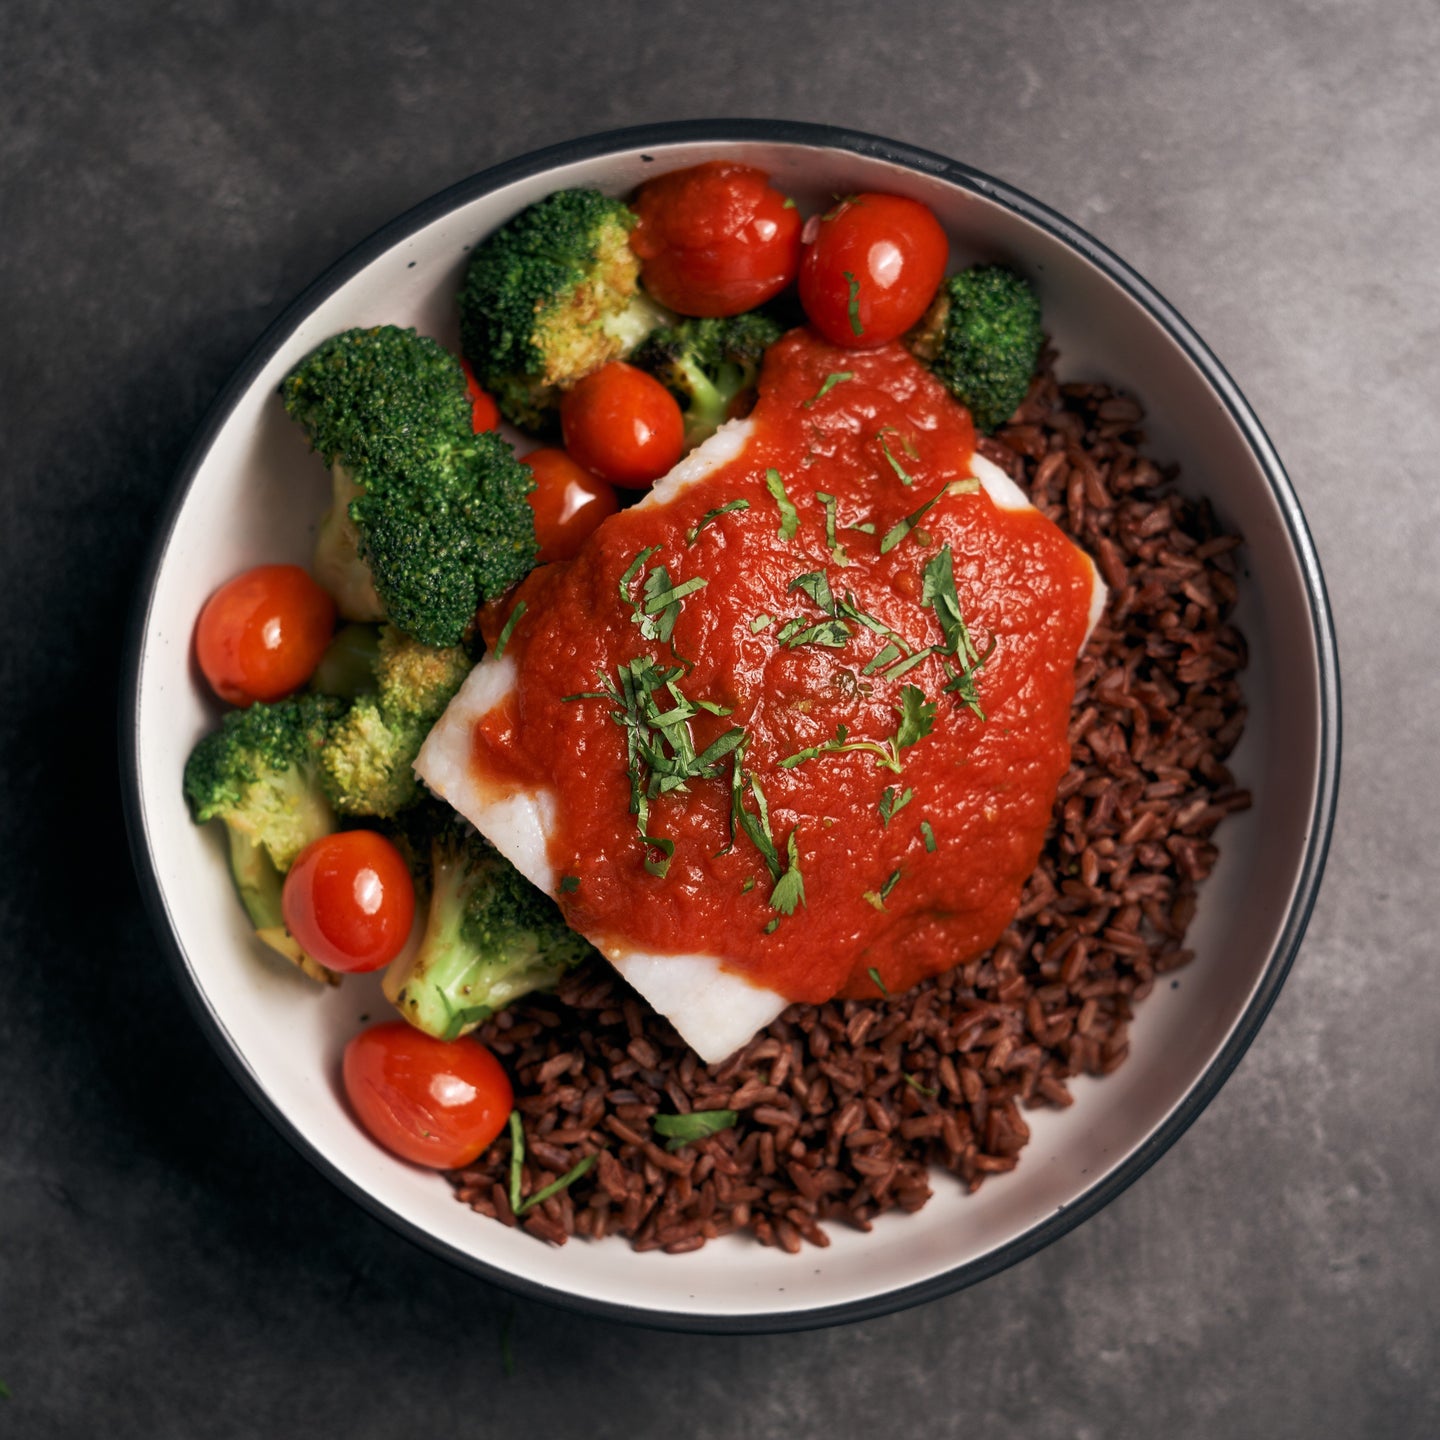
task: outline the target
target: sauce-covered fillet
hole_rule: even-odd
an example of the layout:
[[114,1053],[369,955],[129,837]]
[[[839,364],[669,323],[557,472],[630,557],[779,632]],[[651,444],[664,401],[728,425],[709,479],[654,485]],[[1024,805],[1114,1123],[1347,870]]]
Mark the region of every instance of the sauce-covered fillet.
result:
[[900,347],[840,353],[797,331],[770,351],[755,416],[722,429],[637,505],[606,522],[574,561],[537,570],[519,590],[524,609],[501,659],[481,662],[425,745],[416,769],[542,889],[707,1061],[724,1058],[792,1001],[899,991],[990,946],[1009,921],[1036,856],[1064,766],[1074,661],[1104,599],[1094,567],[996,468],[973,456],[968,418]]

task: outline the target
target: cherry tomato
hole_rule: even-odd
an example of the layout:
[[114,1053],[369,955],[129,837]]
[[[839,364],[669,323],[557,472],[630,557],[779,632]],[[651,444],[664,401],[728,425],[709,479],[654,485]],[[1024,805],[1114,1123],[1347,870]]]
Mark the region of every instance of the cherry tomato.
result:
[[812,224],[816,234],[806,247],[799,270],[799,295],[810,322],[830,343],[851,348],[871,348],[899,338],[925,314],[944,276],[948,257],[948,238],[932,212],[919,202],[895,195],[868,193],[850,198]]
[[415,891],[409,870],[394,844],[374,831],[355,830],[326,835],[302,850],[286,876],[282,893],[282,913],[287,929],[302,949],[327,968],[342,972],[366,972],[388,964],[404,947],[414,919]]
[[460,362],[465,375],[472,406],[472,429],[476,434],[494,429],[500,424],[500,414],[495,400],[481,387],[468,362],[462,358]]
[[336,618],[335,603],[301,566],[265,564],[242,573],[221,586],[203,606],[196,628],[197,658],[203,673],[218,696],[233,705],[246,707],[258,701],[274,701],[299,688],[311,677],[330,641]]
[[661,303],[687,316],[731,316],[751,309],[778,294],[795,276],[800,256],[801,217],[792,203],[772,186],[765,171],[729,161],[713,161],[652,179],[641,187],[632,206],[638,219],[630,243],[642,262],[641,275],[646,289]]
[[572,558],[583,542],[603,520],[617,511],[620,505],[614,487],[577,464],[562,448],[542,448],[530,452],[522,458],[534,476],[535,486],[528,498],[534,517],[540,564]]
[[345,1048],[342,1071],[346,1094],[359,1119],[375,1140],[401,1158],[437,1169],[458,1169],[470,1164],[498,1137],[514,1104],[511,1083],[495,1055],[473,1040],[444,1043],[399,1020],[374,1026],[355,1036]]
[[620,361],[613,361],[581,379],[561,400],[561,421],[566,451],[575,462],[603,479],[623,488],[645,488],[672,468],[683,452],[684,422],[678,402],[662,384],[647,373]]

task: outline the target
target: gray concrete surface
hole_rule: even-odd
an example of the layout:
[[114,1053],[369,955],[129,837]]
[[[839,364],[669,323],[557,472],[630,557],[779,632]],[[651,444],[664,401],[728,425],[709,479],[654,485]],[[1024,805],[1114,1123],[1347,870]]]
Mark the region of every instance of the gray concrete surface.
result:
[[[0,768],[4,873],[0,902],[0,1370],[0,1435],[147,1437],[526,1435],[769,1437],[882,1434],[1012,1437],[1425,1437],[1440,1433],[1435,1298],[1440,1289],[1435,856],[1440,849],[1436,616],[1440,362],[1440,24],[1432,0],[1176,3],[632,5],[141,3],[22,3],[0,9],[0,614]],[[1345,669],[1346,745],[1341,811],[1326,882],[1302,955],[1263,1032],[1227,1087],[1177,1148],[1114,1205],[1051,1248],[974,1290],[855,1328],[764,1339],[649,1334],[516,1301],[419,1253],[336,1195],[269,1127],[227,1077],[191,1021],[142,915],[119,816],[114,754],[117,647],[145,543],[191,429],[260,329],[322,268],[391,215],[490,162],[570,136],[630,123],[712,114],[836,121],[949,153],[1011,181],[1086,225],[1151,279],[1206,337],[1255,404],[1293,475],[1328,573]]]

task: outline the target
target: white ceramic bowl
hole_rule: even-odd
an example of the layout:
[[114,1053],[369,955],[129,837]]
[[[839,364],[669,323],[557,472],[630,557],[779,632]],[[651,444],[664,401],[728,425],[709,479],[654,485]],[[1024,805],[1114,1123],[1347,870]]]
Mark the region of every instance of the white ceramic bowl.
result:
[[[123,740],[131,837],[143,887],[203,1026],[245,1089],[304,1154],[367,1208],[428,1248],[514,1290],[592,1311],[675,1327],[718,1330],[798,1328],[879,1314],[973,1282],[1034,1251],[1100,1208],[1154,1161],[1207,1104],[1254,1036],[1295,954],[1317,889],[1333,814],[1338,772],[1339,694],[1333,636],[1319,566],[1294,493],[1254,414],[1209,351],[1164,300],[1114,256],[1068,222],[1016,191],[945,158],[851,132],[777,122],[700,122],[593,137],[504,164],[460,184],[390,224],[324,275],[267,331],[215,404],[182,467],[150,565],[133,634]],[[1253,811],[1224,823],[1220,866],[1205,886],[1190,939],[1198,955],[1179,988],[1159,987],[1138,1011],[1128,1063],[1107,1080],[1076,1082],[1072,1109],[1028,1113],[1034,1135],[1018,1169],[968,1196],[944,1177],[919,1215],[886,1215],[868,1236],[834,1226],[832,1246],[791,1256],[735,1236],[688,1255],[634,1254],[623,1240],[549,1247],[457,1204],[445,1179],[389,1158],[351,1120],[339,1087],[342,1044],[385,1004],[370,976],[321,991],[254,942],[229,883],[220,835],[191,825],[180,793],[184,757],[217,715],[192,662],[191,627],[204,599],[221,579],[260,561],[305,560],[328,496],[318,468],[275,396],[280,378],[322,339],[353,325],[410,324],[456,347],[455,297],[469,246],[525,205],[561,187],[590,186],[625,194],[651,173],[727,156],[760,166],[806,203],[857,190],[899,191],[929,203],[950,231],[955,257],[1011,262],[1037,282],[1065,376],[1105,379],[1140,393],[1153,455],[1180,461],[1186,487],[1205,494],[1247,541],[1239,615],[1253,657],[1244,678],[1250,721],[1232,766],[1256,796]]]

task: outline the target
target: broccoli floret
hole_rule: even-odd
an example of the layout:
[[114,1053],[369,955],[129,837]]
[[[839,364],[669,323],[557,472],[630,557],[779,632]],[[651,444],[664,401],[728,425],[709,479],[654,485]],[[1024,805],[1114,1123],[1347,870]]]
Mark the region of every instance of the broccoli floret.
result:
[[331,726],[321,753],[322,784],[333,807],[342,814],[392,817],[421,798],[422,791],[412,767],[423,741],[473,666],[469,654],[462,646],[428,647],[388,625],[380,632],[374,670],[375,693],[357,695],[343,717]]
[[655,330],[631,355],[631,363],[652,373],[675,394],[685,408],[685,442],[690,449],[712,435],[728,417],[734,400],[754,385],[765,350],[781,336],[782,325],[763,311],[753,311],[731,317],[688,319]]
[[382,989],[401,1014],[420,1030],[447,1041],[457,1039],[524,994],[554,986],[562,976],[593,953],[589,943],[567,927],[557,905],[533,885],[466,823],[456,817],[441,826],[431,842],[430,898],[425,928],[417,952],[398,958],[386,971]]
[[281,385],[286,410],[305,427],[314,448],[332,469],[335,496],[317,543],[315,570],[348,620],[387,620],[428,645],[456,645],[468,631],[479,603],[496,598],[533,568],[536,552],[533,518],[526,496],[533,484],[529,472],[498,433],[472,434],[466,379],[458,361],[432,340],[395,327],[345,331],[319,347]]
[[989,434],[1010,417],[1023,400],[1035,369],[1043,341],[1040,305],[1027,281],[1000,265],[973,266],[946,281],[927,314],[907,339],[908,348],[927,364],[972,415],[976,428]]
[[505,418],[537,433],[551,428],[560,391],[609,361],[627,355],[647,333],[670,316],[639,289],[639,261],[628,240],[636,218],[622,203],[593,190],[570,190],[554,193],[518,214],[478,246],[471,259],[459,298],[462,348],[479,381],[494,397]]
[[195,823],[223,820],[228,834],[230,867],[239,896],[260,938],[316,978],[331,980],[330,974],[302,952],[285,930],[281,909],[283,875],[306,845],[335,829],[335,817],[319,781],[319,756],[329,728],[344,708],[344,702],[326,696],[306,695],[226,713],[220,729],[202,738],[187,760],[182,787]]

